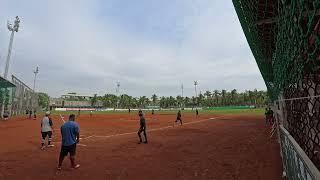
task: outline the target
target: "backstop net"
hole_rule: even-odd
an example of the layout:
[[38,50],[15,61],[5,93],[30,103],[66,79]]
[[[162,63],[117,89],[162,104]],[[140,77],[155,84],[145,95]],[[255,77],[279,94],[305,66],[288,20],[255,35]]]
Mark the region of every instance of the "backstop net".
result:
[[284,170],[287,174],[287,179],[320,179],[320,175],[319,171],[320,167],[320,92],[320,0],[233,0],[234,5],[244,32],[251,49],[268,89],[269,95],[275,103],[274,108],[277,114],[277,118],[280,123],[279,130],[281,149],[284,165]]

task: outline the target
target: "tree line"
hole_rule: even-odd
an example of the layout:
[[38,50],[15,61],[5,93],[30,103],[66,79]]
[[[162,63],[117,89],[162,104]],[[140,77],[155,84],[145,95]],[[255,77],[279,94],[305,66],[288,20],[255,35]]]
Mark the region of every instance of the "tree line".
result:
[[163,108],[188,107],[205,107],[228,106],[238,106],[242,105],[259,106],[257,107],[266,105],[269,100],[267,93],[267,91],[258,91],[257,89],[251,90],[247,90],[243,92],[239,92],[235,89],[230,91],[226,90],[222,90],[206,91],[197,95],[197,97],[194,96],[190,97],[183,97],[179,95],[175,97],[171,96],[166,97],[164,96],[158,96],[154,94],[150,97],[145,96],[135,97],[125,94],[119,96],[112,94],[106,94],[102,96],[95,94],[93,98],[91,98],[91,103],[94,108],[96,106],[101,103],[103,107],[120,108],[145,108],[148,106],[155,106]]

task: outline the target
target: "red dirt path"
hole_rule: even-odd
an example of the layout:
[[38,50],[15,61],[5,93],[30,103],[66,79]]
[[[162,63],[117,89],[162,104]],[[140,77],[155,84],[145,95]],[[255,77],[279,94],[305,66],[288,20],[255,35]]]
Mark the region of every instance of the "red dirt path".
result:
[[[82,139],[80,143],[87,146],[78,146],[77,159],[81,166],[79,170],[71,170],[69,159],[65,159],[62,172],[56,172],[57,160],[60,146],[59,142],[60,138],[59,129],[61,122],[58,117],[53,117],[55,126],[55,147],[41,151],[39,147],[40,139],[40,120],[28,120],[24,118],[16,118],[12,120],[0,123],[0,180],[15,179],[57,179],[61,180],[72,179],[84,180],[109,179],[169,180],[174,179],[209,179],[226,180],[230,179],[245,180],[280,180],[282,168],[278,145],[275,139],[268,140],[268,132],[261,117],[245,116],[238,116],[202,115],[197,118],[192,115],[183,115],[184,122],[194,122],[196,123],[149,132],[149,144],[137,144],[138,139],[136,133],[119,136],[105,137],[104,136],[137,131],[138,125],[136,114],[106,114],[102,115],[95,115],[92,119],[87,115],[83,115],[77,120],[80,125]],[[156,115],[152,117],[147,115],[147,130],[170,126],[175,118],[175,115]],[[210,120],[211,117],[218,117]],[[206,120],[201,122],[198,120]]]

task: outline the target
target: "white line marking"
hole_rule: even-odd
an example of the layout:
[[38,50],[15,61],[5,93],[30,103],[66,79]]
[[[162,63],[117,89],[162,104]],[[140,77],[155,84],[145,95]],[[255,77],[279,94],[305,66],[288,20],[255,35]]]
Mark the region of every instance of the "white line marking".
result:
[[[81,146],[86,147],[88,145],[85,144],[77,143],[77,146]],[[61,142],[51,142],[54,144],[61,144]]]
[[60,118],[63,122],[64,124],[65,122],[64,117],[60,114],[59,113],[60,117]]
[[86,147],[88,145],[78,143],[77,146],[81,146]]
[[[89,136],[85,138],[81,139],[84,140],[92,138],[109,138],[114,137],[128,135],[135,134],[138,132],[127,132],[129,133],[125,133],[110,135],[105,136],[99,135],[95,135]],[[217,119],[218,117],[214,118],[205,119],[197,121],[184,123],[184,125],[193,124],[200,123],[205,121]],[[149,132],[162,130],[170,128],[172,128],[175,126],[165,126],[165,127],[150,129],[151,130],[146,130]]]
[[94,137],[93,135],[90,136],[82,138],[83,140],[88,139]]

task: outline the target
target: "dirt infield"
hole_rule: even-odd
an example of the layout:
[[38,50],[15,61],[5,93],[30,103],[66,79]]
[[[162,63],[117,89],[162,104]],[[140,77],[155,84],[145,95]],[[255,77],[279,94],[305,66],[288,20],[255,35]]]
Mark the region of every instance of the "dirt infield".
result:
[[74,179],[82,180],[111,179],[167,180],[172,179],[210,179],[225,180],[232,179],[253,180],[257,179],[274,180],[281,179],[282,169],[278,145],[275,139],[268,140],[268,131],[264,124],[262,117],[226,115],[203,115],[196,117],[190,114],[183,116],[184,126],[173,126],[175,115],[147,115],[147,126],[149,144],[137,144],[138,140],[136,132],[139,125],[136,113],[129,114],[105,114],[95,115],[91,118],[87,115],[81,115],[77,120],[81,129],[81,137],[80,144],[77,148],[77,160],[81,165],[80,169],[71,170],[69,159],[65,159],[62,171],[56,171],[57,161],[60,148],[60,133],[59,128],[62,122],[58,116],[53,117],[55,127],[54,138],[55,147],[48,148],[44,151],[40,150],[40,119],[30,120],[22,117],[0,123],[0,180],[11,179],[57,179],[61,180]]

